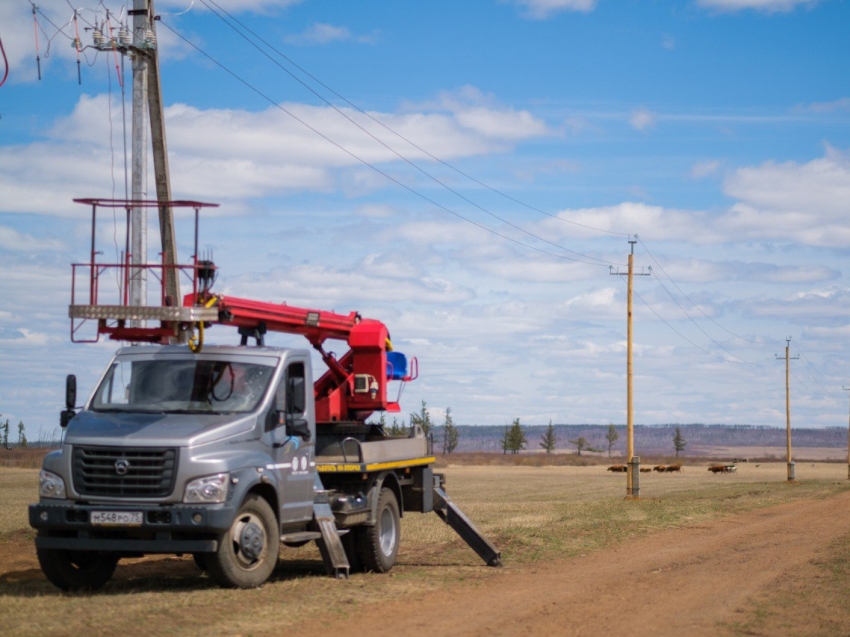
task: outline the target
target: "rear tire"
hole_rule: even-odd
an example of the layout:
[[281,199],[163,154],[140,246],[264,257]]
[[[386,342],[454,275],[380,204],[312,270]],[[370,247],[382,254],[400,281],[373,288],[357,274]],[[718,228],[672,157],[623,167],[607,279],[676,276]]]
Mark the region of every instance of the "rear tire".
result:
[[359,527],[355,539],[361,564],[364,570],[382,573],[389,572],[396,560],[400,543],[400,516],[398,502],[394,492],[389,488],[382,488],[378,499],[375,525]]
[[91,591],[101,589],[109,580],[115,571],[119,558],[113,554],[107,553],[84,551],[74,551],[58,549],[37,549],[37,557],[43,573],[52,584],[64,591]]
[[280,544],[280,535],[276,517],[266,500],[255,494],[250,494],[242,505],[229,530],[220,537],[218,552],[206,554],[205,562],[209,575],[222,586],[232,588],[255,588],[261,585],[269,578],[278,561]]

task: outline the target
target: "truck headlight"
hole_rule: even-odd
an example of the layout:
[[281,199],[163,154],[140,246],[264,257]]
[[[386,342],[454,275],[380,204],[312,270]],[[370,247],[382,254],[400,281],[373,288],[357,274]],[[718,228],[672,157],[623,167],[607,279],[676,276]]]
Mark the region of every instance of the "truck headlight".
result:
[[39,475],[39,493],[41,497],[45,498],[66,499],[66,490],[63,478],[56,474],[46,470],[42,469]]
[[223,473],[219,474],[198,478],[191,481],[186,485],[183,503],[221,503],[225,501],[228,492],[229,478],[229,474]]

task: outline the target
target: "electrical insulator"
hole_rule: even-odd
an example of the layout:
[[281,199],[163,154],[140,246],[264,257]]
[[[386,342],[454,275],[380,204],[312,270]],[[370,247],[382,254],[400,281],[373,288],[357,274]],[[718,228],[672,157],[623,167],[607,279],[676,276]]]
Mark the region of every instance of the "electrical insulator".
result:
[[152,29],[147,29],[145,37],[145,42],[148,48],[152,49],[156,48],[157,42],[156,36]]
[[122,26],[122,27],[119,31],[118,38],[118,42],[120,46],[125,47],[129,46],[131,42],[130,36],[130,32],[126,26]]
[[105,43],[105,39],[101,30],[97,28],[95,28],[92,33],[93,40],[95,47],[100,47]]

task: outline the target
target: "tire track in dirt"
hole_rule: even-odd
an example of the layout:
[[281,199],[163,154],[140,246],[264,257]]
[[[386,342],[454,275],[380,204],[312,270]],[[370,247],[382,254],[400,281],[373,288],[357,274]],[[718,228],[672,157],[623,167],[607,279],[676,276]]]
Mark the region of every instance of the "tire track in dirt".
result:
[[832,543],[850,532],[850,491],[824,500],[794,502],[746,513],[701,525],[660,532],[579,558],[559,560],[548,564],[506,568],[497,576],[472,585],[459,585],[421,597],[381,602],[380,607],[364,606],[354,622],[352,618],[308,623],[297,628],[299,634],[393,635],[573,635],[634,634],[712,636],[734,634],[728,623],[740,620],[742,610],[752,598],[770,593],[774,585],[796,575]]

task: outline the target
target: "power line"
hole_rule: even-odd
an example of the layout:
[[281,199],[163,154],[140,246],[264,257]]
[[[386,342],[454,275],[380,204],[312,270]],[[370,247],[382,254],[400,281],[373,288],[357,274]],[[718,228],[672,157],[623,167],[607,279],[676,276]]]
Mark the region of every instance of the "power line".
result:
[[[199,0],[213,13],[256,48],[263,52],[254,42],[250,40],[217,12],[209,6],[208,2],[214,5],[223,13],[274,52],[308,77],[357,111],[411,146],[444,166],[488,190],[524,207],[543,215],[580,227],[598,232],[619,236],[629,236],[631,233],[616,232],[579,223],[547,212],[520,200],[472,176],[428,151],[373,116],[320,80],[270,43],[213,0]],[[332,104],[284,67],[272,60],[277,65],[322,100],[333,107]],[[272,58],[264,53],[270,59]]]
[[[683,340],[696,349],[714,358],[723,362],[730,362],[740,364],[744,364],[759,367],[769,367],[766,365],[762,365],[760,360],[753,362],[744,360],[730,352],[721,346],[721,348],[737,360],[732,360],[716,354],[698,345],[675,328],[670,322],[665,319],[638,293],[633,291],[635,295],[660,321]],[[717,342],[712,340],[715,344],[719,345]]]
[[[601,263],[594,263],[552,252],[529,244],[492,229],[465,216],[443,205],[374,165],[320,131],[274,100],[192,42],[162,20],[160,24],[231,76],[271,104],[320,137],[357,161],[390,181],[434,206],[460,219],[492,234],[516,244],[547,255],[562,259],[594,266],[610,265],[608,261]],[[527,233],[540,240],[545,240],[532,234]],[[563,250],[572,252],[565,248],[556,246]]]
[[685,341],[695,348],[710,356],[722,361],[726,362],[726,359],[700,347],[677,330],[666,320],[658,314],[655,309],[651,307],[643,297],[638,293],[633,291],[634,295],[663,323],[672,331]]
[[[200,0],[208,9],[248,43],[273,63],[350,123],[401,160],[445,189],[477,209],[524,234],[557,248],[603,265],[612,265],[611,262],[563,247],[521,227],[487,209],[447,184],[396,150],[352,118],[281,64],[211,7],[206,0]],[[331,89],[304,70],[217,4],[212,0],[208,1],[270,48],[335,95],[372,120],[435,160],[448,167],[461,172],[408,140]]]
[[[686,299],[709,320],[718,327],[734,337],[750,343],[760,345],[759,341],[753,341],[737,334],[726,328],[710,316],[695,302],[687,295],[664,269],[660,263],[653,255],[645,244],[638,238],[638,240],[652,260],[665,276]],[[663,285],[659,278],[659,283],[672,298],[674,297]],[[683,309],[683,312],[690,317]]]
[[706,332],[682,306],[656,275],[656,279],[659,284],[667,293],[673,301],[685,315],[707,338],[721,349],[741,362],[748,363],[748,361],[746,361],[730,351]]
[[6,55],[5,49],[2,42],[2,37],[0,37],[0,53],[2,53],[4,64],[4,68],[5,68],[3,77],[0,81],[0,88],[5,83],[8,77],[9,71],[9,66],[8,59]]
[[831,397],[837,399],[838,397],[832,393],[823,386],[813,372],[817,370],[805,355],[795,341],[795,348],[803,360],[805,368],[808,370],[813,379],[824,392]]

